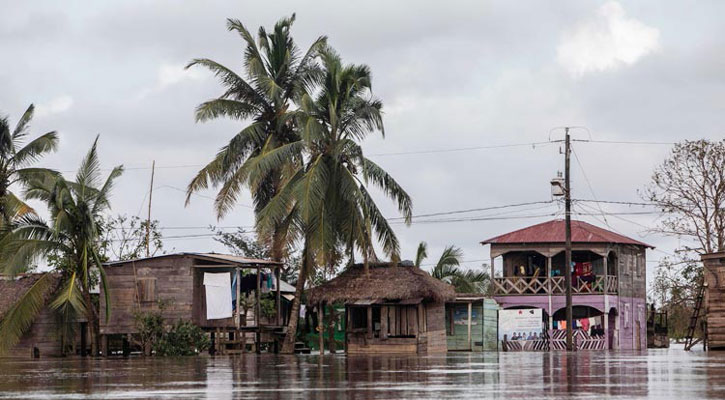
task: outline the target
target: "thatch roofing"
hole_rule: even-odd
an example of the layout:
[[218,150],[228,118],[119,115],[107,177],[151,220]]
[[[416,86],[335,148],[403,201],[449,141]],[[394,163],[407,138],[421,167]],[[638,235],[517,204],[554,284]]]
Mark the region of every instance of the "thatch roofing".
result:
[[378,302],[397,301],[417,299],[443,301],[453,300],[456,296],[453,286],[436,279],[425,271],[410,264],[400,264],[393,266],[389,263],[370,264],[370,276],[365,275],[362,264],[357,264],[349,268],[337,277],[324,284],[309,290],[307,296],[308,304],[315,304],[321,301],[329,303],[342,302],[346,303],[359,302]]
[[[0,275],[0,321],[5,314],[44,274],[42,273],[30,273],[28,274],[22,274],[12,278]],[[57,288],[60,278],[59,274],[51,274],[52,281],[50,286],[51,290],[47,290],[46,296],[46,303]]]

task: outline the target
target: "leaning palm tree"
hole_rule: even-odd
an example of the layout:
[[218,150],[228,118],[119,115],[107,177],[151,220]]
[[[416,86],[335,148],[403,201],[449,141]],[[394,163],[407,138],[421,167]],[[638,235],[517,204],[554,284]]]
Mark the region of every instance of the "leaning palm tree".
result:
[[31,180],[26,191],[26,197],[46,203],[50,216],[49,224],[33,214],[23,216],[0,242],[0,268],[11,277],[26,265],[43,257],[53,256],[57,262],[53,263],[54,270],[45,274],[11,307],[0,323],[0,353],[6,351],[16,343],[43,306],[44,294],[50,288],[52,272],[61,275],[60,289],[49,306],[58,311],[68,325],[76,315],[85,315],[92,332],[91,338],[92,354],[97,354],[99,334],[98,327],[98,311],[91,298],[91,289],[95,282],[100,281],[105,296],[106,316],[110,315],[109,291],[106,282],[106,277],[98,252],[99,236],[99,223],[102,213],[110,208],[109,198],[114,182],[123,172],[122,166],[115,167],[106,178],[102,180],[96,139],[79,167],[74,181],[69,181],[61,176],[47,176]]
[[58,137],[54,130],[27,142],[29,126],[34,114],[34,107],[31,103],[12,131],[7,117],[0,117],[0,229],[8,226],[17,218],[33,212],[32,208],[17,196],[13,191],[13,187],[17,184],[21,186],[26,185],[31,179],[56,174],[55,172],[44,168],[35,168],[30,166],[44,155],[57,149]]
[[307,93],[300,99],[301,109],[298,116],[301,138],[258,157],[251,176],[263,176],[266,171],[279,167],[288,159],[304,154],[305,163],[293,173],[289,173],[278,193],[258,215],[258,228],[262,231],[270,230],[292,215],[295,227],[300,230],[304,245],[302,266],[298,279],[286,338],[282,348],[283,352],[292,352],[300,300],[306,279],[316,266],[326,266],[339,255],[339,247],[343,244],[352,255],[354,248],[362,254],[366,273],[369,273],[368,262],[376,257],[373,247],[376,238],[385,253],[394,261],[399,260],[399,241],[368,190],[368,185],[374,185],[395,201],[406,222],[410,222],[412,202],[409,196],[387,172],[364,156],[361,143],[370,132],[383,131],[381,110],[382,103],[371,96],[371,77],[369,67],[362,65],[344,65],[335,50],[326,47],[321,53],[324,76],[319,90],[314,93]]
[[[489,280],[488,273],[471,270],[461,270],[460,265],[463,254],[462,250],[454,246],[448,246],[444,250],[431,271],[431,275],[435,278],[450,284],[454,286],[456,292],[463,293],[483,293]],[[419,246],[415,266],[420,267],[423,261],[427,256],[425,242],[421,242]]]
[[[195,59],[186,67],[203,66],[215,73],[224,87],[224,92],[217,98],[202,103],[196,110],[196,120],[201,122],[223,117],[244,122],[246,126],[233,137],[226,146],[222,147],[214,159],[198,172],[188,186],[186,204],[193,193],[212,186],[220,188],[215,200],[215,211],[219,219],[233,209],[242,190],[247,187],[251,190],[256,212],[262,210],[272,197],[276,195],[283,180],[285,171],[295,167],[278,166],[251,180],[249,176],[251,167],[249,162],[250,158],[264,154],[286,144],[299,140],[298,130],[295,124],[293,101],[319,79],[319,69],[316,59],[318,51],[326,41],[326,37],[320,37],[302,54],[291,37],[290,29],[295,19],[294,13],[290,18],[279,20],[270,34],[261,26],[256,39],[240,21],[231,19],[227,21],[228,30],[237,32],[246,44],[244,56],[245,76],[241,76],[224,66],[210,59]],[[268,236],[259,236],[270,245],[270,256],[278,261],[284,258],[286,248],[292,238],[288,219],[281,220]],[[289,164],[301,163],[301,159],[292,157],[284,161]]]

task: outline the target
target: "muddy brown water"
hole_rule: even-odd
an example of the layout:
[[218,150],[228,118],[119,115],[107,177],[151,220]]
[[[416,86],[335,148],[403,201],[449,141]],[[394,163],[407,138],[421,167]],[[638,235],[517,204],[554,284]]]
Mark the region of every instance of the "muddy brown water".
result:
[[54,359],[31,361],[0,361],[0,398],[47,399],[126,399],[130,398],[169,399],[277,399],[300,398],[329,399],[372,399],[559,398],[642,398],[667,399],[725,398],[725,353],[686,352],[673,349],[640,352],[517,353],[451,353],[440,356],[391,356],[347,357],[343,355],[326,355],[321,359],[318,355],[279,356],[270,354],[220,357],[99,359]]

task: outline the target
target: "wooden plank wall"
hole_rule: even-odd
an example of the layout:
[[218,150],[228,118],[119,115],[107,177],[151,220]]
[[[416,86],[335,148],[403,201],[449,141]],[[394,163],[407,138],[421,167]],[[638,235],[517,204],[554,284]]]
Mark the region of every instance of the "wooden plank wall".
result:
[[38,348],[40,358],[62,356],[60,338],[58,330],[59,328],[56,317],[51,310],[45,307],[36,318],[27,333],[23,335],[21,339],[5,356],[15,358],[33,358],[33,347]]
[[725,349],[725,258],[709,258],[703,260],[705,264],[705,270],[704,274],[707,285],[705,314],[707,322],[707,331],[708,347],[711,349]]
[[433,302],[424,304],[426,311],[426,329],[427,331],[425,335],[426,339],[426,353],[443,353],[447,352],[445,316],[445,302]]
[[[100,300],[101,304],[100,327],[101,334],[120,334],[136,332],[134,314],[140,304],[140,311],[146,311],[156,309],[160,300],[166,303],[163,315],[167,323],[173,323],[180,319],[191,319],[195,292],[192,271],[192,259],[182,256],[142,260],[135,262],[136,273],[134,277],[134,263],[130,262],[105,268],[110,288],[111,308],[110,318],[106,322],[105,309],[105,296],[101,293]],[[139,304],[136,297],[137,289],[139,293]]]

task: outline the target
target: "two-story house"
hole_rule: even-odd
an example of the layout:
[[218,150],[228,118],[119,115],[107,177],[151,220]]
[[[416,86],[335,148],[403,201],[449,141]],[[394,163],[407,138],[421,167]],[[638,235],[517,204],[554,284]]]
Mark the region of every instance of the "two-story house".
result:
[[[578,333],[583,338],[595,340],[588,341],[590,348],[611,349],[646,349],[646,248],[654,248],[647,244],[585,222],[572,220],[572,271],[573,315]],[[483,245],[490,245],[491,269],[493,297],[503,309],[541,308],[550,338],[562,338],[565,331],[565,270],[565,220],[553,220],[508,233],[483,241]]]

